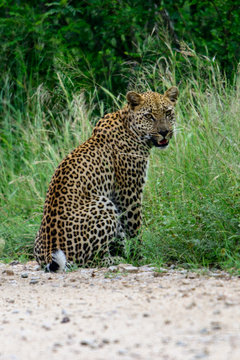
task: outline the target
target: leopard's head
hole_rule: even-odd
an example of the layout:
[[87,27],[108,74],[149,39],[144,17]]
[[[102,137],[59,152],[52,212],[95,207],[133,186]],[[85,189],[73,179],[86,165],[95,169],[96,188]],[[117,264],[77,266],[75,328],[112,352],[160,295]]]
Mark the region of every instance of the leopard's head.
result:
[[174,110],[179,92],[176,87],[171,87],[162,95],[155,92],[147,92],[140,94],[133,91],[128,92],[126,96],[128,102],[129,120],[128,124],[131,131],[135,133],[141,141],[145,142],[150,146],[156,146],[161,148],[165,148],[168,146],[169,142],[173,135],[175,120],[175,114]]

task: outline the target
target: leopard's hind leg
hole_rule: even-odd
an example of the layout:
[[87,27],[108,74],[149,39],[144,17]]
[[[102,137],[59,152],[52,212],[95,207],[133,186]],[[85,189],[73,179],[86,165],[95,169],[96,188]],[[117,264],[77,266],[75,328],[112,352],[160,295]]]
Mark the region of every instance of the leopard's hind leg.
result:
[[125,243],[124,236],[120,223],[118,210],[112,201],[106,197],[102,196],[95,196],[91,198],[81,198],[76,208],[72,209],[64,213],[59,216],[54,229],[49,232],[43,222],[36,239],[35,246],[35,257],[40,264],[45,264],[48,271],[60,271],[67,268],[67,262],[74,262],[81,266],[92,266],[94,263],[106,265],[106,258],[108,259],[108,263],[111,264],[121,261],[119,257],[124,254]]

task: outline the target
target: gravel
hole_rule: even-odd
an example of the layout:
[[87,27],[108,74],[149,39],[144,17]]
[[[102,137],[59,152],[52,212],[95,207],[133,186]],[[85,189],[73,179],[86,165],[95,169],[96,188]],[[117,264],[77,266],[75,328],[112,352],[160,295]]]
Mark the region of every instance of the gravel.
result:
[[202,274],[172,267],[157,269],[150,265],[136,267],[130,264],[122,264],[108,268],[82,269],[68,273],[54,274],[44,273],[34,261],[24,264],[15,262],[10,265],[0,263],[0,287],[1,291],[0,304],[0,360],[26,360],[64,359],[69,357],[73,360],[83,359],[94,360],[129,360],[133,359],[146,360],[190,360],[199,359],[222,360],[240,360],[240,279],[227,273],[218,271]]

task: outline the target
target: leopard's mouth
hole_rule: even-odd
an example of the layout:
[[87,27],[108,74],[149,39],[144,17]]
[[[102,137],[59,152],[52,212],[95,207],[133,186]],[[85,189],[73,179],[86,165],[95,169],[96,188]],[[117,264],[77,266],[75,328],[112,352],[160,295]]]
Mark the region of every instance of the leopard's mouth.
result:
[[169,140],[164,138],[164,139],[161,140],[157,142],[159,148],[160,147],[165,147],[169,144]]
[[151,147],[153,146],[158,147],[162,149],[166,148],[169,144],[169,140],[165,138],[164,138],[160,140],[153,137],[152,138],[148,140],[149,146]]

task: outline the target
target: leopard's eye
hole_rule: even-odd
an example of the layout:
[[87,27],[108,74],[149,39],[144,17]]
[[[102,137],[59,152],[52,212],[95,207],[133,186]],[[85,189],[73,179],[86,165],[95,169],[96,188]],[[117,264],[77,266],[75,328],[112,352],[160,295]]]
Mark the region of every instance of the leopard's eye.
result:
[[166,113],[167,118],[168,117],[171,116],[172,112],[171,110],[167,110]]
[[145,118],[149,120],[153,120],[154,122],[154,118],[152,114],[151,113],[147,113],[146,115],[145,113]]

